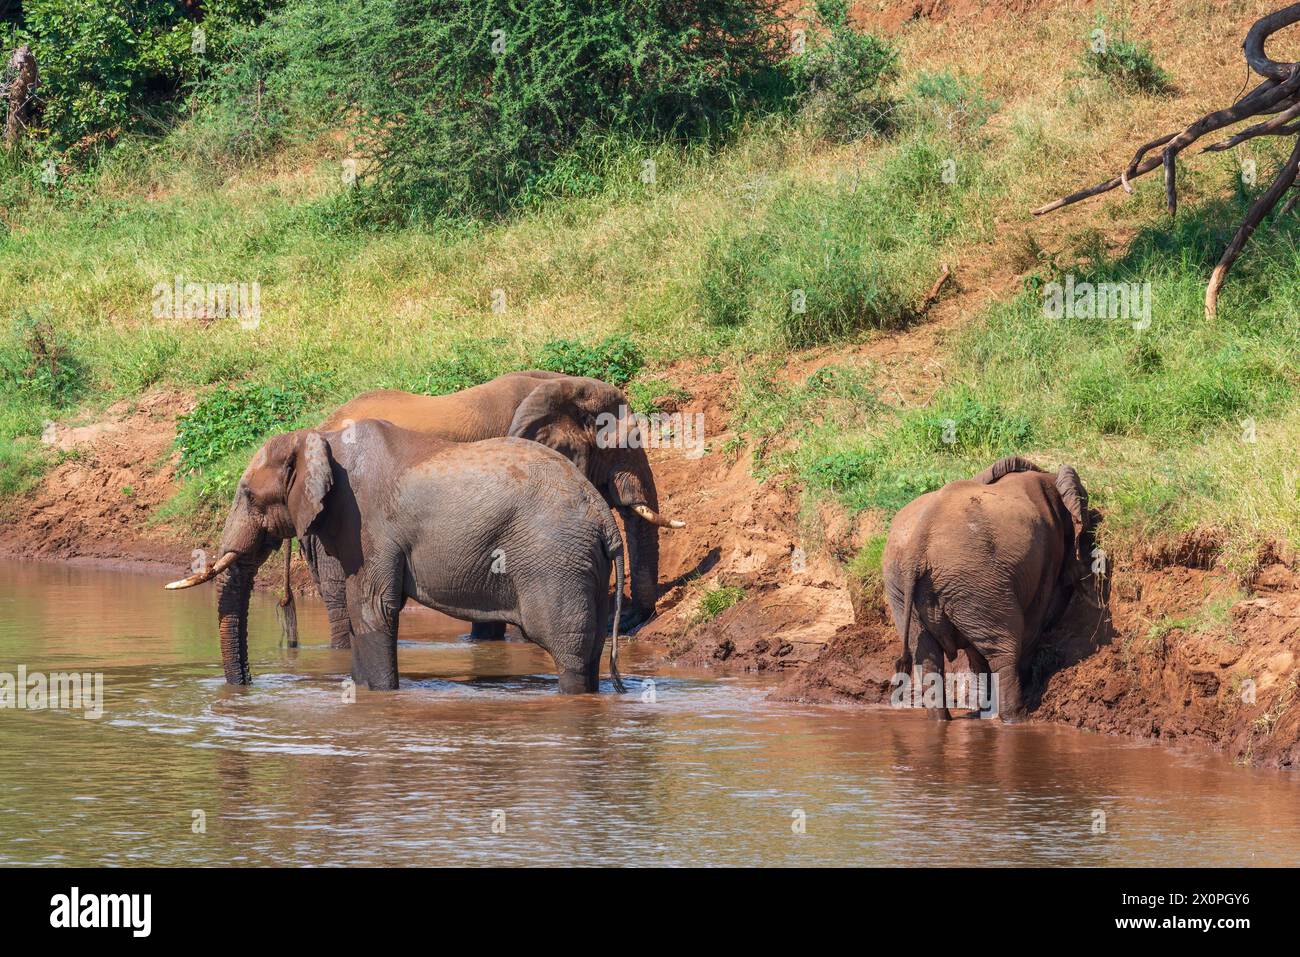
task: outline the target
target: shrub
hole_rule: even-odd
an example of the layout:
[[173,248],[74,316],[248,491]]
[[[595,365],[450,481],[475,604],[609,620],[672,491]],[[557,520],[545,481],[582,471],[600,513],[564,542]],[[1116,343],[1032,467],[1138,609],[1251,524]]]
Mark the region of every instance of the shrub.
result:
[[1170,78],[1167,72],[1156,63],[1148,43],[1130,41],[1126,38],[1127,24],[1113,23],[1101,15],[1095,20],[1083,57],[1085,65],[1094,73],[1112,79],[1126,89],[1152,93],[1166,92],[1170,85]]
[[251,383],[229,388],[219,388],[203,396],[192,410],[178,421],[176,444],[181,454],[180,474],[187,475],[231,459],[235,454],[259,444],[272,434],[294,428],[312,400],[320,396],[321,384],[317,379],[282,386],[273,386]]
[[549,341],[542,347],[537,362],[538,367],[544,370],[594,378],[622,387],[640,370],[644,362],[641,352],[635,344],[625,337],[611,336],[592,345],[576,340],[558,339]]
[[907,417],[904,428],[909,439],[926,452],[968,456],[979,455],[995,457],[1023,450],[1029,443],[1033,430],[1031,422],[1026,416],[1008,411],[998,404],[981,399],[968,390],[960,388],[942,396],[933,408],[920,410]]
[[907,94],[910,111],[918,122],[932,124],[955,133],[962,133],[977,130],[984,125],[1001,104],[989,98],[975,79],[953,73],[946,69],[937,72],[923,71],[918,73]]
[[[436,3],[401,0],[344,0],[324,6],[312,0],[293,0],[251,35],[247,55],[265,82],[266,101],[307,102],[351,127],[364,176],[356,201],[373,205],[377,215],[408,219],[483,217],[514,210],[533,185],[583,141],[606,132],[683,136],[716,135],[740,109],[764,100],[780,61],[775,28],[782,18],[776,0],[653,0],[633,4],[541,3],[518,4],[505,0],[446,0]],[[228,74],[237,81],[250,75],[242,66]],[[226,96],[247,92],[226,88]]]
[[455,344],[447,350],[447,354],[434,359],[409,387],[412,391],[429,395],[440,395],[465,389],[484,383],[507,371],[507,364],[501,352],[502,339],[491,338]]
[[40,453],[39,447],[33,448],[30,440],[24,440],[20,443],[0,435],[0,499],[5,499],[25,491],[32,486],[54,459],[51,455]]
[[634,413],[645,415],[671,410],[683,402],[689,401],[693,395],[690,391],[665,379],[653,379],[629,382],[626,389],[629,406]]
[[7,342],[0,344],[0,391],[59,408],[73,403],[84,390],[86,374],[83,364],[76,358],[48,320],[30,312],[22,312],[12,323]]
[[[178,95],[187,81],[197,78],[205,63],[220,58],[228,48],[230,27],[257,19],[269,0],[205,0],[200,15],[176,0],[24,0],[22,25],[16,39],[30,43],[40,68],[41,125],[52,132],[55,146],[91,145],[100,134],[110,140],[129,129],[167,124],[184,112]],[[202,50],[196,49],[195,29],[203,29]]]
[[746,592],[743,587],[720,585],[706,590],[700,597],[696,612],[694,616],[694,623],[701,623],[714,620],[726,610],[746,599]]
[[810,448],[800,459],[799,475],[812,487],[838,493],[852,509],[876,507],[890,512],[956,478],[967,478],[999,457],[1025,452],[1035,430],[1028,416],[1008,410],[962,386],[942,392],[929,407],[904,413],[896,425],[863,441],[826,448]]
[[804,51],[790,58],[788,65],[804,111],[826,137],[846,142],[889,129],[894,108],[884,91],[898,73],[898,52],[892,45],[870,33],[857,31],[849,24],[847,0],[816,0],[812,22],[814,34]]
[[846,568],[850,598],[854,608],[855,620],[861,622],[871,609],[882,609],[886,601],[883,571],[883,554],[887,541],[886,534],[877,534],[870,537],[863,546],[848,563]]

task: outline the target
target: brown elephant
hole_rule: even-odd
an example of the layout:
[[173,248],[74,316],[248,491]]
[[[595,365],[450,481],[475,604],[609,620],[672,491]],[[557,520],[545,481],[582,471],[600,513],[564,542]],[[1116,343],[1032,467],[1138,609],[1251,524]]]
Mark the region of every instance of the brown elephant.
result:
[[[218,559],[209,568],[166,586],[171,589],[192,587],[221,576],[218,606],[223,665],[228,683],[248,684],[247,619],[253,577],[273,549],[294,536],[307,539],[340,570],[345,611],[356,632],[350,636],[353,678],[377,691],[398,687],[397,643],[400,612],[408,599],[466,621],[508,621],[552,655],[559,671],[559,690],[564,693],[597,692],[610,603],[610,571],[615,573],[614,611],[616,622],[624,578],[623,543],[611,510],[577,468],[564,457],[536,443],[509,437],[462,444],[400,429],[386,421],[366,420],[341,430],[302,430],[272,437],[255,456],[240,479],[223,531]],[[616,624],[610,660],[611,675],[618,690]]]
[[[619,625],[625,632],[653,616],[658,595],[659,527],[680,528],[684,523],[660,516],[654,478],[634,420],[630,422],[626,399],[618,388],[595,379],[539,370],[508,373],[481,385],[447,395],[427,396],[388,389],[364,393],[337,409],[320,427],[328,431],[368,419],[382,419],[408,430],[461,442],[508,436],[533,440],[556,450],[571,460],[587,477],[611,507],[619,509],[626,530],[631,602]],[[300,540],[330,615],[331,645],[347,648],[349,631],[339,570],[308,536]],[[475,623],[474,637],[499,637],[505,626],[501,624]],[[610,437],[627,436],[629,441],[609,441]]]
[[[1025,459],[1014,457],[1001,460],[971,480],[954,481],[911,502],[894,518],[883,555],[884,587],[904,650],[896,669],[911,676],[914,666],[943,675],[945,657],[951,662],[962,649],[980,674],[993,675],[999,715],[1006,721],[1023,716],[1022,690],[1031,650],[1064,613],[1078,583],[1089,574],[1093,532],[1086,491],[1073,467],[1063,466],[1053,477]],[[950,718],[945,702],[930,713],[937,718]]]

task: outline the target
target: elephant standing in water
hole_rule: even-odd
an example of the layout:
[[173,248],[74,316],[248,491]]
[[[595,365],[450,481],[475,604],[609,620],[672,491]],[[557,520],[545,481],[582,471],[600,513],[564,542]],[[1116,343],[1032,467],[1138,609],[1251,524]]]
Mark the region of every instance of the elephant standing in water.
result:
[[[1086,491],[1073,467],[1063,466],[1053,477],[1020,457],[1000,460],[974,479],[955,481],[910,503],[894,518],[883,556],[883,582],[903,648],[896,670],[908,675],[914,664],[943,676],[943,659],[954,660],[957,650],[965,648],[974,668],[995,676],[999,714],[1006,721],[1023,716],[1022,687],[1031,649],[1062,616],[1079,581],[1088,576],[1093,532]],[[934,717],[950,718],[945,705],[932,711]]]
[[[533,440],[562,453],[584,473],[610,506],[620,509],[627,538],[631,604],[619,626],[626,631],[654,615],[658,587],[660,527],[679,528],[685,524],[659,515],[656,486],[635,422],[629,422],[626,400],[619,389],[598,380],[537,370],[505,374],[480,386],[441,396],[425,396],[387,389],[364,393],[336,410],[320,428],[337,430],[366,419],[383,419],[409,430],[463,443],[503,435]],[[348,647],[350,628],[343,599],[341,571],[308,535],[300,541],[328,611],[332,647]],[[501,637],[505,626],[502,622],[475,623],[472,633],[477,638]],[[629,441],[616,442],[618,436],[629,436]]]
[[561,693],[596,692],[608,617],[610,566],[615,567],[615,625],[609,669],[620,691],[617,667],[617,619],[623,588],[623,542],[611,510],[571,461],[537,443],[509,438],[457,443],[400,429],[390,423],[367,420],[340,430],[304,430],[275,436],[261,448],[241,478],[224,528],[218,560],[208,569],[166,587],[191,587],[224,573],[219,594],[219,630],[226,681],[248,684],[247,619],[251,587],[258,568],[283,539],[306,538],[340,570],[345,612],[352,625],[352,677],[376,690],[396,689],[398,616],[407,598],[461,620],[508,622],[551,653],[560,671]]

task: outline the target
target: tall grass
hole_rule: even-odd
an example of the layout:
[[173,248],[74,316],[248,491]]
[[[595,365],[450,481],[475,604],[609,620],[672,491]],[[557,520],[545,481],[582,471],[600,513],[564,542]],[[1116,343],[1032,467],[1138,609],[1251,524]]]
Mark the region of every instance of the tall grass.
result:
[[805,443],[789,461],[809,485],[837,495],[851,508],[879,508],[891,513],[916,495],[959,477],[969,477],[1002,454],[1024,454],[1049,467],[1068,462],[1079,467],[1096,503],[1108,513],[1105,535],[1121,549],[1205,523],[1226,529],[1229,559],[1244,567],[1266,539],[1297,542],[1294,469],[1285,465],[1284,445],[1295,438],[1295,389],[1300,380],[1300,330],[1291,318],[1300,306],[1300,283],[1272,278],[1295,275],[1299,229],[1287,224],[1272,248],[1260,248],[1241,274],[1232,300],[1212,323],[1202,317],[1205,275],[1218,250],[1219,232],[1206,226],[1234,213],[1211,207],[1139,233],[1124,255],[1079,262],[1067,271],[1077,282],[1147,284],[1152,296],[1149,326],[1139,312],[1127,317],[1056,317],[1046,305],[1045,283],[1063,274],[1033,276],[1022,294],[994,308],[955,342],[950,382],[923,409],[883,411],[866,425]]

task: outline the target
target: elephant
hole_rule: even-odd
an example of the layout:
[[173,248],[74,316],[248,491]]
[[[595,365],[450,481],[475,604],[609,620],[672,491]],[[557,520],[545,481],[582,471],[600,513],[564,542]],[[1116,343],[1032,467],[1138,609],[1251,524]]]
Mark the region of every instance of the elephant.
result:
[[[634,421],[629,422],[627,402],[620,389],[599,380],[539,370],[508,373],[478,386],[441,396],[425,396],[390,389],[362,393],[333,412],[319,428],[332,431],[366,419],[382,419],[409,430],[459,442],[506,436],[533,440],[560,452],[581,469],[610,506],[620,510],[627,535],[631,604],[619,626],[626,631],[653,617],[657,597],[659,562],[658,528],[682,528],[685,523],[660,516],[655,482]],[[329,614],[332,647],[348,647],[350,627],[343,601],[341,572],[309,537],[299,539]],[[502,637],[505,623],[474,623],[472,633],[475,638]],[[611,436],[629,436],[628,442],[609,441]]]
[[[951,661],[962,648],[980,675],[994,676],[999,718],[1010,723],[1025,716],[1022,694],[1030,653],[1044,633],[1061,619],[1078,583],[1088,576],[1094,529],[1086,491],[1074,467],[1062,466],[1054,477],[1020,456],[999,460],[972,480],[954,481],[909,503],[893,520],[881,561],[885,590],[903,648],[896,671],[909,676],[914,666],[943,675],[943,657]],[[939,719],[950,718],[946,700],[930,714]]]
[[295,536],[312,541],[339,569],[346,613],[357,629],[351,640],[353,679],[377,691],[398,686],[397,639],[399,613],[408,598],[463,621],[507,621],[550,653],[558,668],[561,693],[596,692],[609,606],[610,567],[615,571],[614,616],[610,670],[616,689],[623,690],[617,667],[618,620],[623,586],[623,541],[611,510],[579,470],[563,456],[539,444],[513,437],[458,443],[402,429],[388,422],[364,419],[342,430],[306,429],[274,436],[259,450],[240,479],[223,531],[218,560],[205,570],[166,586],[171,589],[192,587],[221,575],[218,604],[221,651],[227,683],[248,684],[247,619],[251,587],[258,568],[281,542]]

